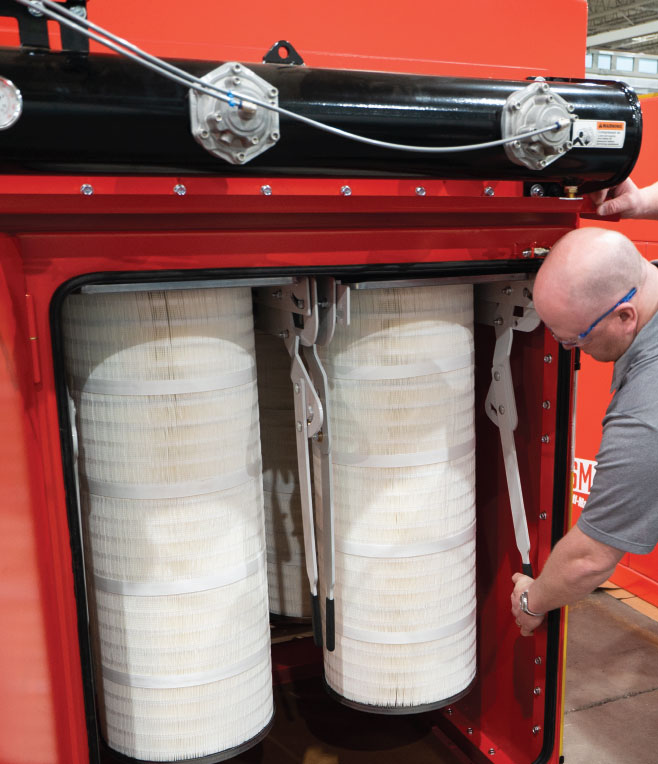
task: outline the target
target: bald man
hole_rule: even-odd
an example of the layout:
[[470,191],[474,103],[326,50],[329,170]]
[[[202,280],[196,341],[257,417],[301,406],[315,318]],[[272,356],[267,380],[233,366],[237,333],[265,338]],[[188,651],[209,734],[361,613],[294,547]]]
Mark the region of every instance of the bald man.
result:
[[604,418],[601,444],[597,459],[597,469],[588,501],[578,523],[557,543],[536,581],[518,572],[513,577],[512,612],[523,636],[529,636],[541,623],[547,611],[572,603],[589,593],[609,577],[625,552],[647,554],[658,541],[658,268],[643,258],[629,239],[615,231],[584,227],[566,234],[554,245],[538,273],[533,290],[534,307],[550,332],[566,348],[578,347],[598,361],[614,362],[613,385],[615,393]]

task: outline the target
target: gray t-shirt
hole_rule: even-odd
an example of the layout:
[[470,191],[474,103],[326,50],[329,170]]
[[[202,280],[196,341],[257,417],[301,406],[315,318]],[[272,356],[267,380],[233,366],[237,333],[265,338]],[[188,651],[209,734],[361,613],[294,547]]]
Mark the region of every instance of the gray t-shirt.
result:
[[577,524],[581,531],[592,538],[620,550],[638,554],[649,554],[658,541],[658,312],[642,329],[626,352],[615,363],[611,389],[616,391],[603,420],[603,431],[600,449],[597,455],[597,467],[589,498]]

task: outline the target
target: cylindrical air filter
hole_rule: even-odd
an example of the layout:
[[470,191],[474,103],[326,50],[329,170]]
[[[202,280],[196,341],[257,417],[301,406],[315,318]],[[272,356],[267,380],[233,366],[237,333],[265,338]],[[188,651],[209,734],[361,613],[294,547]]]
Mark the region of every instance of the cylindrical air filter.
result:
[[331,692],[348,705],[380,713],[410,713],[443,706],[467,691],[475,676],[475,553],[473,300],[470,285],[352,291],[351,324],[338,326],[331,344],[320,349],[329,381],[329,415],[332,428],[332,453],[336,578],[335,591],[336,651],[325,651],[325,680]]
[[249,288],[228,288],[70,295],[64,305],[63,326],[69,389],[75,406],[79,453],[79,480],[87,585],[102,734],[109,747],[132,758],[153,761],[178,761],[207,756],[216,762],[258,741],[272,718],[273,706],[253,321]]
[[305,566],[302,514],[297,457],[294,405],[290,374],[291,358],[282,340],[272,335],[256,332],[256,356],[258,368],[258,389],[263,470],[263,489],[265,517],[269,603],[271,613],[292,618],[310,618],[311,612],[308,581]]

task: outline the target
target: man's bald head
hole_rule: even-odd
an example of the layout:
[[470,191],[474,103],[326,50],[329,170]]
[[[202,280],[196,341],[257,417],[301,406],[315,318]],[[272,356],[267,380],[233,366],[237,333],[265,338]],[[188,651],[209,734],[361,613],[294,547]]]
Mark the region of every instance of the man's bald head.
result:
[[577,321],[582,318],[580,326],[584,328],[629,291],[634,286],[639,288],[644,278],[645,261],[632,242],[620,233],[607,229],[583,228],[569,232],[554,245],[539,271],[534,288],[535,303],[542,318],[544,311],[551,315],[555,310],[568,309]]

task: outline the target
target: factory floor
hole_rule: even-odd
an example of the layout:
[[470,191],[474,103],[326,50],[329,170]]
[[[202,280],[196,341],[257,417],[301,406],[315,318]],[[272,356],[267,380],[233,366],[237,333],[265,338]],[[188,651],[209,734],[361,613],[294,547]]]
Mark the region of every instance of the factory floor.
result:
[[563,749],[565,764],[655,764],[658,760],[658,729],[655,724],[658,714],[658,609],[620,589],[606,588],[595,592],[569,609],[567,637],[567,658]]

